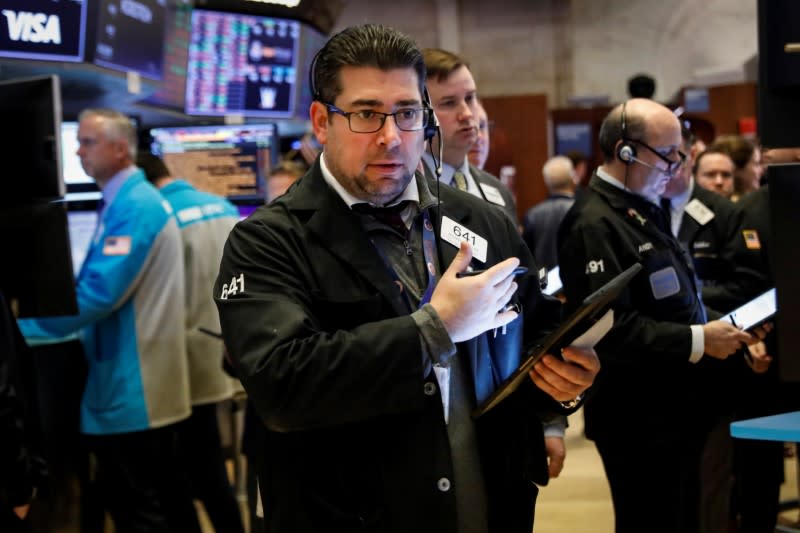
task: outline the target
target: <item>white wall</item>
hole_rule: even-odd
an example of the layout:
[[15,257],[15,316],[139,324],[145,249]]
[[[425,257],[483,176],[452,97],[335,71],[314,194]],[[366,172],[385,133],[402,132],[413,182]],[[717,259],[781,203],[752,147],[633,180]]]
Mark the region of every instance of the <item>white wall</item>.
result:
[[[413,36],[421,46],[442,46],[441,41],[458,41],[459,52],[470,62],[482,96],[546,93],[551,107],[566,105],[567,98],[575,95],[606,94],[615,102],[627,96],[627,79],[641,71],[652,75],[657,81],[656,99],[668,99],[682,86],[694,83],[694,73],[741,68],[742,64],[757,52],[756,1],[753,0],[557,0],[348,0],[336,28],[367,22],[376,22],[391,25]],[[439,21],[437,13],[455,13],[457,21]],[[454,26],[459,33],[456,40],[450,35]]]

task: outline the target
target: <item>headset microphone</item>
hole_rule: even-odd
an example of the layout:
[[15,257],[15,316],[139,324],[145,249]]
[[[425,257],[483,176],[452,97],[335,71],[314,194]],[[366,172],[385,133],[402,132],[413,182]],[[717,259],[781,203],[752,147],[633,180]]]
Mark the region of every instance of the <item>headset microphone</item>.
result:
[[[430,96],[428,92],[427,87],[423,86],[423,105],[428,111],[428,115],[427,120],[424,126],[424,140],[428,143],[429,151],[434,163],[436,177],[437,181],[442,175],[442,164],[443,146],[440,123],[434,112]],[[432,141],[434,137],[437,137],[438,145],[438,159],[434,152]]]

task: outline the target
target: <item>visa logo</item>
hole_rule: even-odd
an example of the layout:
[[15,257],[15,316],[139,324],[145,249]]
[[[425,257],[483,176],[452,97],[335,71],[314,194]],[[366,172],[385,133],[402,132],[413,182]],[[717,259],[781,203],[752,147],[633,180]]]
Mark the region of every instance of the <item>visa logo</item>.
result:
[[17,13],[14,10],[2,10],[2,14],[6,17],[9,37],[13,41],[19,41],[35,43],[48,43],[61,44],[60,20],[57,15],[48,15],[41,13],[34,13],[21,11]]

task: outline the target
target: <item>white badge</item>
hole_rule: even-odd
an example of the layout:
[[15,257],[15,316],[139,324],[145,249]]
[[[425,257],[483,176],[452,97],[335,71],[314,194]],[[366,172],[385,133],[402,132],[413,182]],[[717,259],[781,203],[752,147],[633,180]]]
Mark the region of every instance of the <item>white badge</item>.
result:
[[440,394],[443,407],[444,416],[444,420],[446,424],[448,423],[449,413],[450,385],[450,379],[451,371],[450,367],[443,367],[436,364],[433,367],[440,390]]
[[472,244],[473,250],[473,257],[478,260],[485,263],[487,258],[487,254],[488,244],[487,240],[473,232],[464,226],[457,223],[448,217],[444,216],[441,223],[441,237],[447,242],[459,249],[461,241],[466,241]]
[[676,271],[674,267],[667,267],[650,274],[649,279],[653,295],[656,300],[660,300],[679,293],[680,291],[680,285]]
[[715,217],[714,212],[711,210],[699,200],[695,198],[688,203],[685,208],[685,212],[701,225],[705,225]]
[[506,203],[499,190],[495,187],[481,183],[479,185],[483,192],[487,200],[492,203],[502,206],[506,206]]

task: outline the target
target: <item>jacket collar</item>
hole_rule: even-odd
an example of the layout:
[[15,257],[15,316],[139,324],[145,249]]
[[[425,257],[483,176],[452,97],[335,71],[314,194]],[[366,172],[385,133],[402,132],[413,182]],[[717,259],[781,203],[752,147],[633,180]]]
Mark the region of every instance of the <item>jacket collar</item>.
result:
[[[398,290],[380,256],[375,250],[355,213],[347,206],[345,202],[324,180],[318,159],[310,170],[296,185],[292,192],[278,201],[300,218],[306,220],[306,229],[318,236],[320,242],[345,264],[349,264],[387,299],[400,315],[407,312],[399,297]],[[416,177],[419,193],[421,211],[428,208],[437,238],[437,247],[439,251],[440,273],[448,266],[459,250],[453,246],[440,240],[440,214],[468,226],[470,211],[465,203],[452,201],[453,192],[445,185],[440,185],[441,201],[436,196],[436,183],[418,173]]]

